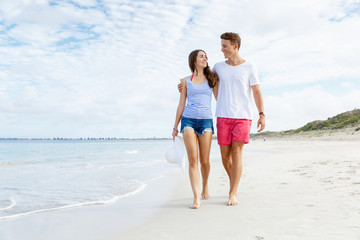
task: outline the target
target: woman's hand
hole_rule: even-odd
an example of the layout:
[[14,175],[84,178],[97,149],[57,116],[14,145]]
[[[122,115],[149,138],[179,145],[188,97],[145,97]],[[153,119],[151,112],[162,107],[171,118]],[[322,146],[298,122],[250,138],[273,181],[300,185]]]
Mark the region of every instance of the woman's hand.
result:
[[173,141],[175,140],[175,136],[179,135],[178,134],[178,130],[174,128],[172,133]]

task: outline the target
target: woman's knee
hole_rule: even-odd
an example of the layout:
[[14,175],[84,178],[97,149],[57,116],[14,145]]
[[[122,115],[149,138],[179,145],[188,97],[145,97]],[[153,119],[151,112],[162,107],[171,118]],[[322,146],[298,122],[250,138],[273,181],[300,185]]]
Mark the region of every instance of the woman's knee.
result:
[[195,168],[196,167],[197,169],[198,165],[198,161],[196,160],[189,160],[189,168]]
[[203,167],[204,166],[210,165],[209,159],[207,158],[205,159],[200,159],[200,163]]

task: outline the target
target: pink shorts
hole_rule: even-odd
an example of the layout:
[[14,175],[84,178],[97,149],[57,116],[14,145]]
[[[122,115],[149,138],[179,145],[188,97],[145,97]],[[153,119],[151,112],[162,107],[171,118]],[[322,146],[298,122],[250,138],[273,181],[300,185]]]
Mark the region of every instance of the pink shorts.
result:
[[250,132],[251,124],[252,120],[246,119],[240,119],[226,118],[218,117],[217,120],[217,136],[218,144],[221,145],[231,145],[232,142],[242,142],[246,144],[249,143]]

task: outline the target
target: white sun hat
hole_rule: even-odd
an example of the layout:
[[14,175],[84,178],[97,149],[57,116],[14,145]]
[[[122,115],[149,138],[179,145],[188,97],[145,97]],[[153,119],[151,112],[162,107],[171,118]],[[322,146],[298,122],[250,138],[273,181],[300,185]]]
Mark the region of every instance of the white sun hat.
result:
[[182,170],[185,171],[185,146],[183,140],[183,138],[179,136],[175,136],[175,139],[173,143],[167,150],[165,155],[165,159],[170,163],[175,163],[179,164]]

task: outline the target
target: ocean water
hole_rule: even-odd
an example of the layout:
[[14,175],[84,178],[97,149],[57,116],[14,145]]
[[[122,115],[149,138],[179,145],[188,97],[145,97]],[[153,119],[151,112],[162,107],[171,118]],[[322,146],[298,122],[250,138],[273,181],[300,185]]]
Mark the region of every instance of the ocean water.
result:
[[[63,141],[41,140],[0,140],[0,221],[42,212],[90,205],[107,204],[112,203],[121,198],[129,197],[141,191],[154,180],[162,177],[170,172],[181,171],[180,167],[176,164],[170,164],[165,161],[165,152],[172,145],[172,140],[144,141],[137,140],[121,141],[79,141],[73,140]],[[221,157],[215,140],[212,145],[211,158]]]
[[164,158],[164,152],[171,145],[171,141],[50,141],[18,140],[16,141],[0,141],[0,220],[12,218],[45,211],[90,205],[111,203],[123,197],[128,197],[141,191],[152,180],[158,178],[171,171],[179,171],[179,166],[167,163]]

